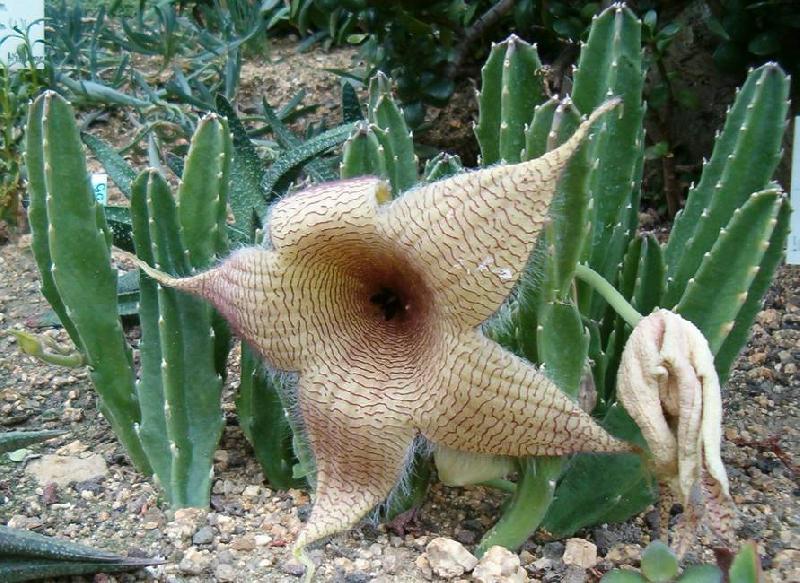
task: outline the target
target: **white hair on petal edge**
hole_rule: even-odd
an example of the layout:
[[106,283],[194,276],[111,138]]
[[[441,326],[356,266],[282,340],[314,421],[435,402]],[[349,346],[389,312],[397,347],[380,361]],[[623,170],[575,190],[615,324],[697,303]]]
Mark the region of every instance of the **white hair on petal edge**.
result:
[[[298,373],[281,371],[272,367],[259,357],[260,367],[260,372],[266,376],[279,396],[282,405],[288,416],[291,431],[299,432],[298,438],[307,442],[305,424],[299,408],[297,387],[299,379]],[[364,521],[374,525],[378,524],[385,509],[390,508],[397,497],[409,495],[415,459],[418,455],[422,458],[429,458],[436,446],[419,434],[412,442],[406,453],[397,483],[383,503],[376,506],[374,510],[365,517]],[[312,472],[316,473],[316,468],[312,467]],[[314,479],[309,480],[312,486]]]
[[415,460],[419,457],[423,463],[427,463],[435,447],[432,443],[421,435],[417,435],[409,447],[405,456],[397,483],[391,491],[384,502],[376,506],[374,510],[365,518],[366,522],[375,525],[380,522],[381,517],[385,514],[385,510],[391,508],[397,499],[409,495],[413,476],[412,476],[415,464]]
[[[259,358],[261,373],[267,377],[278,394],[284,409],[289,417],[289,422],[292,431],[299,432],[298,438],[307,442],[305,424],[298,405],[298,394],[297,387],[299,379],[298,373],[281,371],[270,366]],[[430,458],[436,446],[419,434],[412,442],[406,453],[397,483],[384,502],[376,506],[362,521],[377,526],[385,509],[390,508],[397,497],[409,495],[415,459],[419,456],[423,458]],[[312,467],[312,472],[316,473],[316,468]],[[310,480],[312,487],[314,479]]]
[[[259,363],[259,373],[265,376],[276,392],[286,415],[289,426],[289,433],[287,437],[295,436],[307,443],[305,424],[299,408],[299,403],[297,386],[299,379],[299,373],[282,371],[273,367],[263,359],[257,351],[250,347],[251,351]],[[314,467],[310,468],[314,475],[317,470],[314,462]],[[312,477],[309,485],[314,486],[315,479]],[[313,454],[309,444],[308,449]],[[313,459],[309,461],[316,462]]]

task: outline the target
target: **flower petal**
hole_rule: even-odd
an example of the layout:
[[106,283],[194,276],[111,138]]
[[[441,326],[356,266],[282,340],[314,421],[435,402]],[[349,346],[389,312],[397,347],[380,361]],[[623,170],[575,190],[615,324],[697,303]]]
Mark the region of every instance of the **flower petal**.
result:
[[[703,455],[701,437],[701,427],[703,411],[702,394],[702,385],[694,367],[694,353],[697,339],[692,337],[691,328],[695,327],[677,315],[666,310],[662,310],[657,314],[664,320],[665,330],[662,340],[661,353],[662,360],[668,371],[668,380],[661,394],[661,399],[671,417],[677,421],[676,435],[677,439],[678,487],[684,502],[689,499],[692,489],[698,481],[702,472]],[[701,343],[708,344],[700,333]]]
[[351,527],[374,507],[385,499],[399,479],[407,462],[415,433],[411,426],[410,417],[387,402],[376,402],[372,395],[381,392],[380,381],[362,374],[354,375],[340,369],[326,369],[317,373],[301,376],[298,388],[298,403],[310,444],[315,454],[317,469],[317,480],[314,506],[307,525],[298,537],[295,548],[300,549],[315,541],[334,533]]
[[388,202],[391,198],[389,187],[385,182],[375,177],[363,177],[319,184],[280,200],[269,211],[269,238],[274,249],[295,256],[314,250],[319,250],[335,240],[337,248],[344,243],[356,241],[358,236],[374,238],[378,231],[376,220],[379,205]]
[[429,382],[430,394],[415,412],[415,418],[421,432],[435,443],[463,451],[511,456],[560,455],[580,451],[613,452],[630,451],[630,446],[615,439],[532,365],[474,331],[469,331],[444,343],[442,354],[432,359],[436,367]]
[[448,486],[461,486],[477,484],[498,478],[503,478],[515,470],[515,465],[511,457],[464,452],[440,445],[434,452],[434,460],[439,481]]
[[660,352],[665,332],[665,323],[662,317],[651,316],[642,319],[630,335],[623,352],[618,373],[616,391],[618,399],[640,428],[652,455],[656,471],[660,476],[677,475],[678,471],[677,441],[664,413],[661,403],[662,392],[666,392],[669,371],[665,366]]
[[540,230],[548,221],[548,209],[562,170],[586,137],[593,122],[617,103],[611,100],[596,110],[562,146],[537,159],[516,165],[498,166],[449,178],[410,192],[393,202],[382,214],[386,236],[400,244],[425,265],[430,284],[445,315],[456,325],[466,329],[480,325],[500,307],[523,272]]
[[277,253],[258,247],[248,247],[232,254],[216,267],[191,277],[177,278],[153,268],[136,257],[126,253],[139,267],[160,284],[206,299],[218,310],[232,326],[235,332],[247,341],[274,366],[287,371],[298,370],[306,331],[304,306],[296,301],[294,295],[297,290],[286,284],[293,277]]

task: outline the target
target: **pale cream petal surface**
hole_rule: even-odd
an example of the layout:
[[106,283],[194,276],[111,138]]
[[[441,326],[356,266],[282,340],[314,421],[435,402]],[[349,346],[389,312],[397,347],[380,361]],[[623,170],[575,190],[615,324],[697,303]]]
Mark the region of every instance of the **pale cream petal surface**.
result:
[[446,340],[436,368],[430,376],[429,398],[415,410],[415,419],[422,434],[434,442],[459,450],[510,456],[560,455],[579,451],[612,452],[630,451],[630,447],[612,437],[544,375],[529,363],[507,351],[478,332],[470,331]]
[[496,311],[517,281],[543,224],[559,174],[597,117],[614,106],[607,103],[565,145],[541,159],[517,166],[497,167],[448,179],[412,192],[391,203],[387,185],[373,177],[319,185],[279,201],[269,212],[268,247],[238,250],[217,267],[194,277],[177,279],[143,266],[158,282],[208,299],[268,362],[279,369],[300,372],[296,400],[318,465],[316,501],[308,524],[298,537],[296,549],[350,526],[385,498],[400,477],[415,435],[421,433],[439,445],[470,452],[509,456],[557,455],[581,451],[629,451],[629,447],[613,438],[533,366],[483,337],[476,327]]
[[661,402],[662,393],[667,393],[669,371],[664,365],[660,351],[665,331],[665,322],[660,318],[647,317],[643,319],[632,332],[625,346],[618,371],[616,389],[617,397],[639,427],[650,449],[657,472],[662,475],[677,475],[678,471],[677,441],[664,413]]
[[183,278],[176,278],[152,268],[137,258],[131,256],[141,269],[161,284],[204,298],[212,304],[231,325],[235,332],[250,343],[265,358],[273,365],[284,370],[297,370],[306,331],[304,306],[295,300],[295,288],[290,285],[292,276],[286,273],[285,266],[276,253],[259,247],[249,247],[235,252],[214,268],[194,276]]
[[322,183],[281,199],[271,209],[268,217],[269,239],[274,249],[293,256],[320,250],[328,243],[340,248],[350,242],[357,242],[359,236],[370,238],[377,234],[378,228],[375,219],[379,206],[391,200],[390,188],[384,181],[374,177],[362,177],[353,179]]
[[309,441],[315,455],[317,470],[317,482],[313,509],[306,527],[297,540],[296,547],[301,548],[321,538],[350,527],[386,498],[401,476],[414,436],[409,417],[405,415],[391,402],[369,398],[370,394],[380,393],[381,389],[379,376],[362,373],[356,374],[340,369],[325,368],[317,373],[303,376],[298,387],[298,403]]
[[426,267],[429,283],[444,315],[463,328],[474,328],[495,313],[521,276],[540,231],[548,220],[548,209],[562,171],[589,131],[592,123],[616,104],[609,102],[594,112],[562,146],[535,160],[511,166],[499,166],[460,175],[411,191],[392,203],[380,216],[387,237],[397,242]]

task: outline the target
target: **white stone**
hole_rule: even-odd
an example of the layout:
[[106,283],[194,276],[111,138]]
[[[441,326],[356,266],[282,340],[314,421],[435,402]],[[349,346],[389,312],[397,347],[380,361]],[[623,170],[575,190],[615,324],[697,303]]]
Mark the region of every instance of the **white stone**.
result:
[[384,573],[391,574],[395,574],[401,566],[401,562],[399,557],[395,551],[391,550],[387,550],[383,557],[381,564],[381,568]]
[[101,455],[94,453],[84,458],[73,456],[64,456],[47,454],[38,459],[32,460],[27,466],[25,470],[28,474],[34,476],[42,486],[54,481],[58,486],[65,487],[72,482],[81,482],[104,476],[108,473],[107,465]]
[[352,573],[354,569],[353,561],[346,557],[336,557],[333,561],[334,566],[340,568],[346,574]]
[[215,574],[218,581],[225,582],[232,582],[237,580],[237,573],[233,566],[226,564],[220,564],[216,569]]
[[207,514],[206,509],[200,508],[180,508],[174,511],[174,521],[182,524],[197,525],[200,520],[204,520]]
[[232,534],[236,528],[236,524],[233,518],[225,515],[219,514],[218,519],[217,525],[221,533]]
[[199,575],[209,568],[211,561],[211,557],[208,550],[204,550],[198,551],[195,547],[190,547],[185,551],[184,556],[179,565],[179,569],[182,573],[194,575]]
[[430,541],[426,548],[426,555],[432,572],[444,578],[451,578],[460,576],[472,570],[478,562],[477,558],[473,555],[460,543],[454,540],[442,537],[438,537]]
[[433,574],[430,563],[426,554],[423,554],[416,558],[415,564],[417,568],[421,573],[423,577],[430,580],[433,576]]
[[272,542],[273,539],[272,536],[265,534],[258,534],[260,535],[255,535],[254,540],[256,546],[265,546]]
[[56,450],[56,454],[66,456],[74,454],[79,454],[84,452],[88,450],[89,445],[82,443],[79,439],[74,441],[70,442],[60,448]]
[[573,538],[566,541],[565,550],[562,559],[565,565],[574,565],[586,569],[594,567],[598,561],[596,545],[584,539]]
[[243,493],[243,497],[254,498],[259,496],[261,492],[261,488],[257,485],[249,485],[245,487]]
[[554,565],[554,561],[547,557],[541,557],[531,563],[533,567],[536,571],[544,571],[552,569]]
[[484,555],[476,567],[474,568],[473,575],[474,580],[479,583],[526,583],[528,579],[526,572],[520,565],[520,559],[517,555],[502,547],[498,546],[492,546]]
[[165,531],[168,538],[172,540],[190,540],[197,529],[201,521],[205,519],[206,512],[205,509],[193,508],[182,508],[175,511],[174,516],[174,520],[168,523]]

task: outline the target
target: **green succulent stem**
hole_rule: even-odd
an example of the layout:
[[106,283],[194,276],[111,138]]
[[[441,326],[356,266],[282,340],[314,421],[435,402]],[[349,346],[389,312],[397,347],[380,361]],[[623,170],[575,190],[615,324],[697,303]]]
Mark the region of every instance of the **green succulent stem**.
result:
[[641,314],[625,299],[623,295],[598,273],[586,265],[579,263],[576,267],[575,273],[576,277],[593,288],[631,327],[635,327],[642,318]]
[[86,364],[86,359],[84,355],[76,349],[73,351],[63,351],[56,345],[44,337],[35,335],[24,331],[16,330],[9,330],[8,332],[16,337],[19,348],[23,353],[34,357],[43,362],[59,366],[70,368],[74,368],[82,366]]
[[563,459],[558,457],[523,458],[519,461],[520,469],[520,477],[510,501],[509,508],[491,530],[485,534],[474,554],[480,558],[489,548],[498,545],[511,549],[518,548],[538,528],[545,516],[553,499],[557,481],[563,469]]
[[478,484],[480,486],[487,487],[507,492],[513,494],[517,491],[517,484],[509,480],[501,478],[497,478],[495,479],[487,480]]
[[141,418],[133,368],[133,357],[117,313],[117,272],[110,265],[110,233],[102,208],[97,205],[90,187],[80,138],[73,110],[68,102],[54,92],[46,92],[30,105],[26,134],[26,165],[28,169],[30,202],[29,219],[33,236],[32,247],[42,281],[42,292],[57,314],[78,350],[83,354],[90,368],[92,381],[98,390],[100,408],[127,451],[134,465],[145,474],[152,474],[151,466],[139,439],[137,428]]

